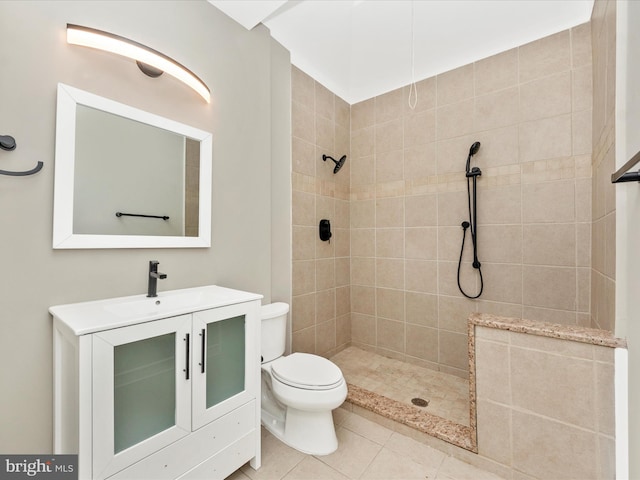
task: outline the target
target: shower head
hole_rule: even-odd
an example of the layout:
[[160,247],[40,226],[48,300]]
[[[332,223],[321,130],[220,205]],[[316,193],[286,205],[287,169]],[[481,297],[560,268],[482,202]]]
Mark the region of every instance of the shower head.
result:
[[322,158],[324,162],[328,159],[332,160],[335,164],[334,170],[333,173],[335,174],[341,169],[344,164],[346,160],[346,155],[343,155],[337,162],[334,158],[330,157],[332,156],[324,155],[324,153]]
[[476,141],[471,145],[466,163],[466,173],[468,174],[470,171],[470,163],[471,157],[477,153],[480,147],[480,142]]

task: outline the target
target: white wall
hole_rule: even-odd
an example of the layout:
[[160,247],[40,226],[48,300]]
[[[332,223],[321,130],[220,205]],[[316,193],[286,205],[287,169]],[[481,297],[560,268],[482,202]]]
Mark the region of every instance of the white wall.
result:
[[[640,450],[640,412],[637,407],[640,403],[640,314],[637,298],[640,288],[640,189],[636,182],[616,185],[616,253],[616,335],[628,339],[628,404],[630,408],[628,412],[629,453],[629,478],[640,478],[640,458],[637,454]],[[640,2],[630,1],[617,3],[616,102],[616,168],[620,168],[634,155],[640,150],[640,64]]]
[[[285,117],[290,103],[274,101],[271,94],[272,67],[288,72],[289,62],[271,62],[273,50],[288,58],[288,53],[272,40],[264,26],[247,31],[204,1],[123,1],[0,1],[0,91],[2,95],[0,134],[14,135],[18,146],[14,152],[0,152],[3,170],[28,169],[43,160],[45,169],[33,177],[0,177],[0,388],[0,453],[46,453],[52,451],[52,320],[47,309],[52,305],[146,293],[148,261],[155,258],[168,278],[158,283],[159,291],[214,283],[264,294],[267,303],[272,297],[271,232],[271,163],[289,165],[290,157],[271,158],[272,117]],[[213,171],[212,248],[187,249],[51,250],[56,88],[61,82],[213,133]],[[106,30],[138,41],[175,58],[200,76],[212,88],[212,104],[207,104],[189,88],[167,75],[153,79],[142,74],[132,61],[106,53],[67,44],[64,35],[67,22]],[[285,214],[275,210],[273,217]]]

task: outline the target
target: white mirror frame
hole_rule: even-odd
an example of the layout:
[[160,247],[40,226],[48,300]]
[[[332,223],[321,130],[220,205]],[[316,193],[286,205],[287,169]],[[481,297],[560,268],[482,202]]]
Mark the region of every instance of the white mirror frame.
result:
[[[81,90],[59,83],[57,94],[57,104],[54,191],[53,240],[53,249],[148,248],[170,248],[211,247],[211,234],[212,134]],[[73,210],[76,116],[76,108],[78,104],[97,109],[186,136],[200,142],[199,235],[195,237],[177,236],[73,234]]]

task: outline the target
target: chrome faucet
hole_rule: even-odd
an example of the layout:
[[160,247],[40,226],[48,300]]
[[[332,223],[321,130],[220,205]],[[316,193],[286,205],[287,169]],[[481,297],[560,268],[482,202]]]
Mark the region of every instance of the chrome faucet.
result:
[[158,272],[157,269],[160,261],[153,260],[149,262],[148,292],[147,297],[157,297],[157,280],[167,278],[166,274]]

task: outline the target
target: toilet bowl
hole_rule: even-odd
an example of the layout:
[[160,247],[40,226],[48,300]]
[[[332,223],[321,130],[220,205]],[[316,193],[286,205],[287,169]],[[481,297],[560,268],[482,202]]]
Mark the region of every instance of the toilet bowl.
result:
[[340,369],[331,361],[316,355],[305,353],[294,353],[284,357],[284,349],[286,329],[286,319],[289,307],[286,303],[275,303],[262,307],[262,369],[261,420],[265,428],[286,444],[304,453],[316,455],[326,455],[336,451],[338,444],[332,414],[332,410],[340,406],[346,398],[347,394],[346,382]]

